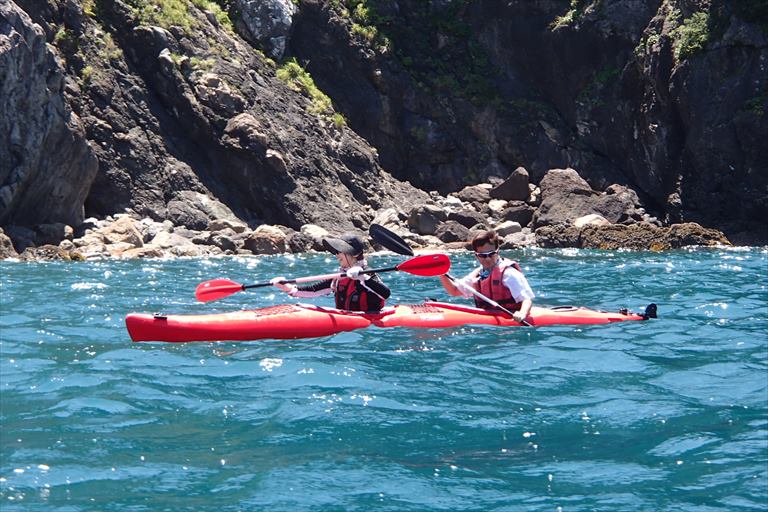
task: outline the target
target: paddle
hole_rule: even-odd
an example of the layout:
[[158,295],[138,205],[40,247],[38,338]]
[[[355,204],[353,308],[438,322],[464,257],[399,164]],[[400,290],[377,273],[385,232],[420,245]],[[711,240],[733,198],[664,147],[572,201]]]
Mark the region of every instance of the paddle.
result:
[[[393,267],[365,270],[360,274],[369,274],[396,271],[401,271],[420,276],[436,276],[444,274],[450,269],[450,259],[445,254],[433,254],[416,256]],[[216,300],[247,289],[272,286],[272,282],[268,282],[246,285],[225,279],[216,279],[202,282],[196,287],[195,294],[197,300],[204,302]],[[297,278],[283,281],[283,283],[302,283],[336,278],[346,275],[343,273],[328,274]]]
[[[378,243],[384,247],[398,254],[411,256],[414,254],[408,243],[398,235],[384,227],[377,224],[372,224],[369,228],[369,232],[372,238]],[[505,308],[495,301],[471,287],[462,287],[462,289],[466,289],[485,302],[506,313],[512,317],[514,313]],[[455,284],[456,279],[446,272],[444,275]],[[524,319],[519,322],[526,326],[533,326]]]

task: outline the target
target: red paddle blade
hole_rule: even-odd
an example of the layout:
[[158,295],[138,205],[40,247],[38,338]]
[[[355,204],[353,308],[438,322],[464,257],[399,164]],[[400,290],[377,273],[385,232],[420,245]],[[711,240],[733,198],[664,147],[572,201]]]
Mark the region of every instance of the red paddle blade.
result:
[[414,257],[398,265],[396,270],[404,271],[414,275],[423,276],[436,276],[445,274],[449,271],[451,263],[449,257],[444,254],[428,254]]
[[198,301],[205,302],[222,298],[243,290],[243,285],[226,279],[216,279],[202,282],[196,287],[195,294]]

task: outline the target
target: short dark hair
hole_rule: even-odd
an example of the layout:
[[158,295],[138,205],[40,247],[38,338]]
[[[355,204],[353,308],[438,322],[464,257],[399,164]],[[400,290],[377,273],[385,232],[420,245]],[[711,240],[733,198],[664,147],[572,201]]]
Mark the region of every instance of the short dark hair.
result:
[[497,233],[493,230],[488,230],[486,231],[482,231],[476,234],[472,240],[471,243],[472,250],[476,251],[478,247],[483,245],[490,244],[494,246],[497,250],[499,246],[499,241]]

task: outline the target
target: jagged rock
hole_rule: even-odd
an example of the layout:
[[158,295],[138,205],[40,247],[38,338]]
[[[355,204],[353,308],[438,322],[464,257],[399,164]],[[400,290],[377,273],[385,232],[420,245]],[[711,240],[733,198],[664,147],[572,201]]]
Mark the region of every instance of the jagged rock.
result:
[[373,219],[372,223],[378,224],[390,229],[396,228],[399,224],[401,220],[405,218],[405,215],[399,212],[394,208],[385,208],[377,213]]
[[300,232],[307,236],[312,240],[312,244],[311,249],[318,251],[324,251],[322,243],[322,239],[329,236],[329,232],[325,229],[319,226],[312,224],[306,224],[300,227]]
[[18,254],[14,248],[11,239],[4,232],[2,228],[0,228],[0,259],[14,258],[18,257]]
[[115,258],[122,258],[122,256],[126,251],[137,248],[134,245],[126,242],[118,242],[107,245],[106,248],[110,257]]
[[497,217],[504,211],[508,204],[507,200],[495,199],[491,199],[487,204],[488,209],[493,217]]
[[239,234],[243,233],[249,229],[245,224],[238,222],[234,222],[230,220],[226,219],[215,219],[210,221],[207,227],[207,230],[213,232],[218,231],[222,231],[227,229],[231,230],[235,233]]
[[439,224],[447,220],[447,215],[441,208],[431,205],[421,205],[412,209],[409,215],[407,223],[409,227],[417,233],[423,235],[434,235]]
[[209,239],[210,243],[205,245],[211,245],[220,248],[223,252],[237,250],[240,246],[244,245],[244,241],[238,244],[235,239],[237,235],[232,229],[225,229],[210,234]]
[[461,224],[465,227],[469,228],[477,224],[483,224],[487,221],[487,217],[472,209],[463,209],[458,211],[448,213],[447,218],[450,221],[455,221]]
[[170,233],[165,231],[161,231],[150,241],[149,245],[155,247],[166,250],[180,247],[184,247],[191,251],[197,251],[194,243],[188,239],[175,233]]
[[530,195],[526,201],[530,206],[535,207],[539,207],[541,203],[541,189],[537,185],[531,184],[529,185]]
[[494,229],[500,237],[507,237],[507,236],[521,231],[522,227],[519,223],[512,221],[505,221],[494,227]]
[[136,226],[136,221],[126,216],[122,216],[107,226],[98,230],[98,233],[106,244],[115,244],[123,242],[129,244],[133,247],[143,247],[143,236]]
[[441,205],[449,210],[459,210],[464,208],[465,204],[462,200],[457,197],[453,195],[446,196],[448,197],[441,198]]
[[456,193],[454,195],[464,202],[473,203],[487,203],[491,199],[489,186],[477,185],[472,186],[468,186]]
[[277,60],[282,58],[288,44],[294,15],[298,7],[290,0],[236,0],[241,20],[253,40],[260,47],[266,48],[270,55]]
[[589,225],[579,228],[572,226],[561,224],[547,226],[537,229],[535,233],[537,242],[542,247],[548,248],[559,247],[570,247],[614,250],[624,248],[639,250],[668,250],[690,245],[730,245],[729,241],[720,231],[703,227],[695,223],[678,224],[663,228],[643,222],[630,225]]
[[268,142],[268,138],[261,123],[252,115],[248,113],[242,113],[233,117],[227,122],[221,142],[231,148],[248,150],[258,153],[265,153]]
[[52,49],[48,47],[44,30],[13,2],[0,2],[0,122],[0,224],[12,224],[33,225],[59,222],[71,225],[80,224],[83,219],[83,205],[97,171],[97,161],[87,142],[81,120],[64,98],[64,70]]
[[536,243],[536,239],[535,235],[529,232],[519,231],[520,232],[513,233],[503,238],[500,244],[500,249],[511,249],[523,247],[534,246]]
[[499,214],[499,221],[511,221],[519,223],[523,227],[527,226],[532,219],[535,211],[535,209],[523,201],[513,201],[508,203],[507,208]]
[[183,191],[178,194],[178,199],[169,201],[168,206],[168,217],[174,224],[197,230],[203,230],[207,228],[210,221],[215,220],[227,220],[233,223],[240,223],[234,213],[226,206],[220,202],[202,193],[191,191]]
[[517,200],[524,201],[528,199],[530,195],[529,184],[529,175],[527,170],[522,167],[517,167],[509,176],[505,181],[490,190],[490,197],[496,199],[501,199],[509,201],[515,201]]
[[439,224],[434,234],[441,242],[450,242],[463,241],[467,239],[469,232],[468,228],[456,221],[449,220]]
[[263,225],[256,228],[244,241],[244,247],[255,254],[278,254],[286,252],[287,248],[286,239],[286,235],[282,230],[275,226]]
[[168,204],[168,218],[176,225],[185,226],[191,229],[201,230],[208,227],[209,219],[207,215],[193,204],[185,201],[177,200],[171,200]]
[[595,213],[605,217],[610,223],[632,222],[641,218],[637,213],[638,202],[637,195],[628,188],[616,186],[610,187],[608,192],[602,194],[593,190],[586,181],[582,179],[574,169],[551,169],[541,182],[542,198],[541,205],[534,215],[532,222],[535,228],[558,223],[566,223],[571,224],[576,218]]
[[313,248],[313,239],[308,235],[304,233],[295,231],[287,236],[286,241],[287,246],[290,252],[295,253],[301,253],[309,251]]

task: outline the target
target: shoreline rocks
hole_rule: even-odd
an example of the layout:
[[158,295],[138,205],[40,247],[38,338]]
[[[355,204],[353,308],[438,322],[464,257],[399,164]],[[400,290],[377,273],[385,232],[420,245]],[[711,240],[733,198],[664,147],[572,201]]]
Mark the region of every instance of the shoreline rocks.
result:
[[[431,192],[428,201],[406,211],[396,208],[384,208],[377,212],[372,222],[381,224],[399,234],[415,248],[444,250],[462,248],[479,230],[494,229],[500,236],[502,250],[528,247],[650,250],[657,251],[675,249],[686,246],[727,246],[732,244],[723,233],[692,222],[665,226],[645,211],[636,193],[628,187],[613,184],[602,192],[592,190],[574,169],[555,169],[547,173],[539,186],[528,184],[525,169],[517,168],[508,180],[498,185],[478,184],[445,196]],[[81,261],[99,259],[202,257],[237,255],[258,255],[323,251],[321,239],[331,233],[322,226],[306,224],[298,231],[285,226],[263,224],[250,227],[224,210],[220,218],[214,212],[197,219],[190,225],[177,225],[169,219],[158,221],[129,212],[100,219],[90,218],[74,228],[63,224],[46,224],[29,227],[9,226],[0,231],[0,259]],[[527,200],[519,199],[523,190],[527,190]],[[359,234],[367,239],[367,234],[360,230]]]

